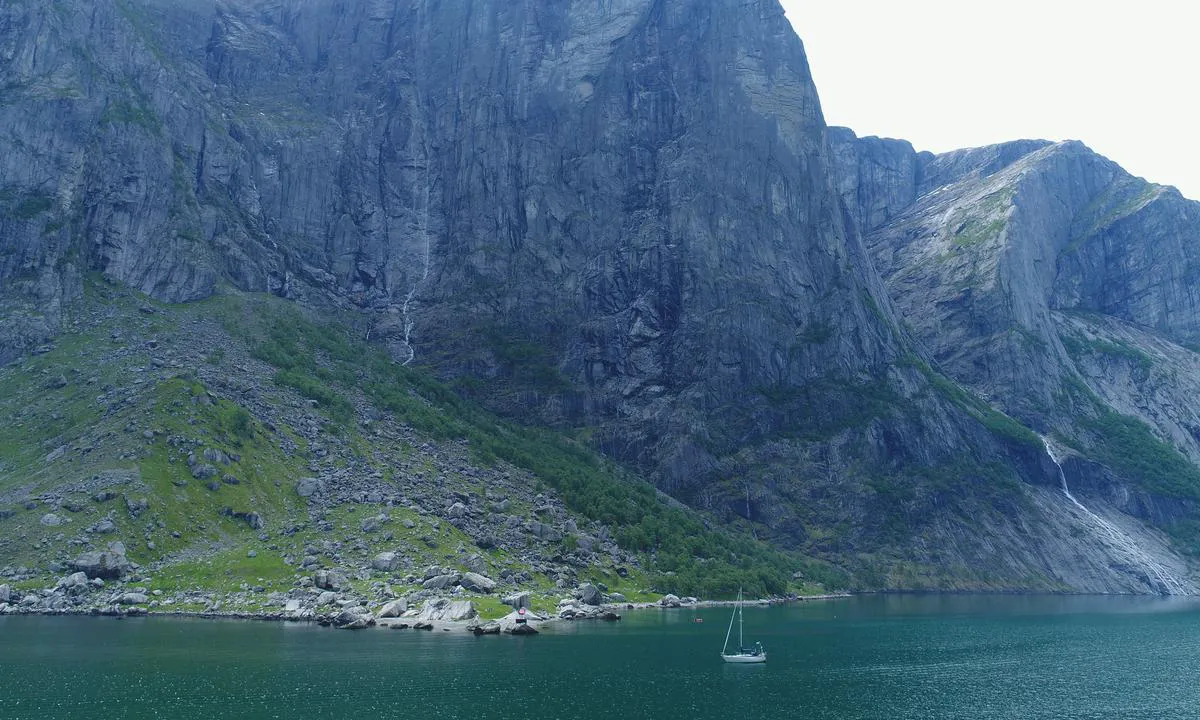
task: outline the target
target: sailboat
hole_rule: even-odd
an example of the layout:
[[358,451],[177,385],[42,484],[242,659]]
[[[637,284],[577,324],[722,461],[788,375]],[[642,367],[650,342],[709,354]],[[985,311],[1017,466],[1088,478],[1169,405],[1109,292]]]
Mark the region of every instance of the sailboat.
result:
[[[760,643],[756,642],[753,647],[745,647],[743,638],[742,605],[742,591],[739,587],[738,598],[732,615],[721,655],[724,662],[729,663],[766,663],[767,656]],[[739,635],[739,640],[736,653],[731,654],[727,652],[729,640],[731,635],[734,618],[738,619]]]

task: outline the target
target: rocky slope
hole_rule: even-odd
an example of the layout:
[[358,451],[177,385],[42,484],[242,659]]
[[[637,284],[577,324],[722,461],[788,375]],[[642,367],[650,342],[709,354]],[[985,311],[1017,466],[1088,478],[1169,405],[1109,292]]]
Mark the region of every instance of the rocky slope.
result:
[[842,129],[833,134],[844,201],[857,214],[873,256],[903,322],[941,370],[1013,416],[1073,449],[1067,473],[1083,488],[1077,492],[1188,539],[1197,503],[1197,414],[1191,400],[1198,380],[1195,347],[1196,240],[1200,237],[1200,204],[1183,198],[1176,190],[1143,182],[1079,143],[1022,142],[937,156],[916,153],[905,142],[858,138]]
[[[1072,337],[1100,333],[1089,309],[1128,325],[1148,318],[1184,338],[1188,277],[1171,275],[1174,262],[1123,288],[1126,314],[1106,306],[1110,264],[1161,259],[1152,248],[1118,258],[1087,220],[1056,207],[1028,215],[1027,241],[993,253],[1026,197],[1012,187],[1036,165],[1047,188],[1066,182],[1099,223],[1111,213],[1154,217],[1162,243],[1186,246],[1186,212],[1124,187],[1102,197],[1108,176],[1059,148],[1028,142],[937,157],[825,127],[803,49],[775,0],[437,3],[390,1],[326,4],[271,0],[100,0],[92,4],[31,0],[0,8],[0,135],[10,149],[0,160],[0,361],[20,361],[70,327],[90,272],[169,304],[263,292],[300,303],[389,353],[395,368],[354,370],[342,343],[296,344],[285,321],[243,347],[274,368],[273,382],[316,403],[323,419],[343,426],[386,418],[418,426],[433,439],[481,441],[493,456],[507,445],[472,421],[436,422],[420,410],[429,397],[471,402],[581,438],[711,517],[842,568],[859,586],[1158,591],[1161,587],[1111,546],[1074,543],[1067,528],[1099,527],[1060,492],[1058,469],[1029,427],[1055,434],[1098,487],[1120,488],[1096,438],[1108,425],[1137,440],[1077,386],[1069,350],[1096,346],[1059,340],[1064,323],[1085,323]],[[713,552],[666,542],[653,524],[612,509],[599,512],[620,551],[654,559],[656,570],[704,576],[694,561]],[[560,489],[564,501],[608,507],[586,472],[567,483],[537,450],[499,458]],[[206,392],[285,434],[304,435],[305,421],[276,417],[278,403],[205,384]],[[1045,231],[1050,224],[1082,242],[1071,280],[1048,290]],[[1183,522],[1193,508],[1161,490],[1193,478],[1172,469],[1127,502]],[[1184,577],[1188,563],[1153,530],[1136,523],[1127,531]],[[34,458],[22,455],[4,478],[17,495],[54,490],[26,479]],[[346,477],[364,483],[401,461],[389,455],[374,471],[343,458]],[[517,491],[490,474],[479,482],[501,496]],[[1163,414],[1185,433],[1190,419],[1181,406]],[[425,490],[445,500],[453,490],[440,478]],[[169,482],[171,471],[137,465],[143,475]],[[1181,399],[1189,386],[1164,384],[1156,392]],[[423,388],[416,403],[392,373]],[[282,484],[300,479],[290,465],[274,473]],[[1039,410],[1065,392],[1063,413]],[[1096,361],[1088,377],[1122,372]],[[254,373],[240,362],[221,377]],[[104,469],[92,450],[81,466]],[[1080,432],[1076,415],[1097,423]],[[947,273],[933,260],[949,253]]]

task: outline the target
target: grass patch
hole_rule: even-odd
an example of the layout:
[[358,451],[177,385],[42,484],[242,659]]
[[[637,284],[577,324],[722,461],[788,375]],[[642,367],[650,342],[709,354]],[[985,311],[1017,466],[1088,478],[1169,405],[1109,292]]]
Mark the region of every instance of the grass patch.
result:
[[243,584],[281,589],[290,587],[294,578],[294,569],[285,564],[279,555],[268,551],[256,550],[257,556],[252,558],[247,556],[249,547],[240,547],[224,550],[202,558],[175,563],[159,571],[146,585],[151,589],[158,589],[167,592],[178,592],[198,589],[228,591],[237,591]]

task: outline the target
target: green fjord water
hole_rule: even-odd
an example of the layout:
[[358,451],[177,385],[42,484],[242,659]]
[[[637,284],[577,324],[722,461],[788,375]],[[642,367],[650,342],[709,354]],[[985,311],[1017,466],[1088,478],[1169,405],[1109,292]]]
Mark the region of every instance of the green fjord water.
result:
[[533,638],[474,637],[462,632],[370,631],[340,632],[307,625],[156,618],[141,619],[0,617],[0,717],[7,718],[511,718],[805,718],[820,719],[1059,718],[1200,718],[1200,599],[991,596],[882,596],[746,610],[746,638],[763,641],[771,660],[764,666],[727,666],[718,658],[729,610],[630,612],[621,623],[562,623]]

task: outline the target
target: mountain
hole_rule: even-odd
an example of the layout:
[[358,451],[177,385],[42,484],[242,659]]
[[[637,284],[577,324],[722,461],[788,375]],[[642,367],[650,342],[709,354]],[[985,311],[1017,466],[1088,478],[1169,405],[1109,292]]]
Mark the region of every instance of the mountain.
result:
[[[457,474],[472,478],[487,503],[519,491],[501,478],[523,472],[613,543],[601,568],[638,561],[663,589],[706,576],[704,562],[773,568],[764,589],[785,590],[784,566],[851,587],[1164,592],[1189,591],[1191,535],[1200,489],[1192,448],[1189,239],[1195,237],[1195,204],[1131,178],[1081,146],[1026,142],[936,156],[825,125],[802,46],[775,0],[624,0],[615,3],[227,0],[99,0],[91,5],[41,0],[0,9],[0,131],[9,150],[0,161],[0,354],[14,427],[0,469],[0,500],[13,504],[5,536],[39,531],[50,539],[27,561],[45,570],[98,538],[35,528],[31,513],[61,506],[99,470],[135,473],[168,515],[183,501],[201,513],[151,522],[136,542],[144,564],[167,569],[203,541],[236,548],[237,520],[201,517],[223,510],[317,524],[334,509],[409,500],[430,523],[449,521]],[[103,385],[109,408],[118,383],[86,370],[95,317],[114,318],[117,343],[134,357],[119,381],[145,380],[129,394],[150,449],[115,441],[117,427],[91,414],[58,414],[39,394]],[[263,457],[260,491],[220,508],[171,467],[183,450]],[[223,412],[190,418],[210,429],[204,438],[165,425],[155,403],[190,382]],[[296,505],[290,489],[308,472],[334,491],[332,504]],[[699,546],[678,540],[683,522],[717,533]],[[457,471],[441,443],[465,440],[472,450]],[[603,478],[559,457],[618,464]],[[1038,434],[1047,435],[1072,484],[1068,493]],[[136,491],[120,532],[144,525]],[[434,477],[393,469],[429,455]],[[261,549],[300,562],[308,547]],[[427,551],[414,544],[398,551],[412,563]],[[562,515],[549,535],[572,536]],[[669,494],[653,499],[638,476]],[[630,491],[640,511],[619,510]]]

